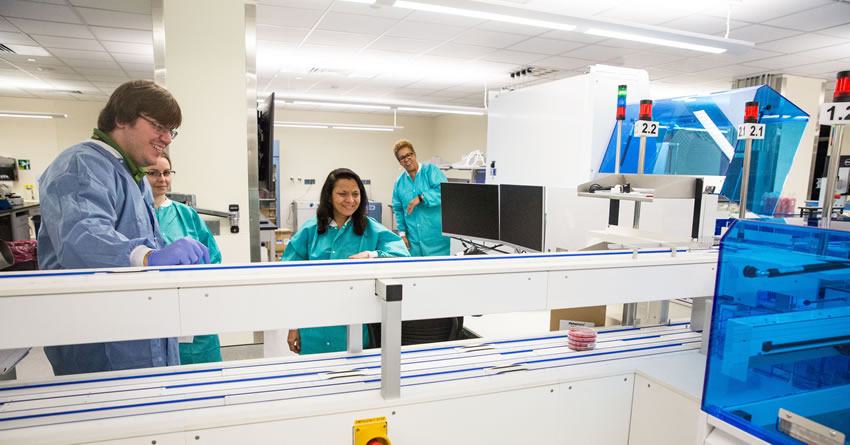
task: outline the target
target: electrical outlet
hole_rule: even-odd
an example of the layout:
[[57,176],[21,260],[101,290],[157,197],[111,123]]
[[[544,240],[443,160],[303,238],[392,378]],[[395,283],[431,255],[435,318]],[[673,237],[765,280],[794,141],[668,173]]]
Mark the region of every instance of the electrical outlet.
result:
[[314,179],[305,179],[304,182],[304,184],[310,185],[315,184],[316,180]]
[[371,180],[369,179],[364,179],[362,180],[363,184],[371,184]]

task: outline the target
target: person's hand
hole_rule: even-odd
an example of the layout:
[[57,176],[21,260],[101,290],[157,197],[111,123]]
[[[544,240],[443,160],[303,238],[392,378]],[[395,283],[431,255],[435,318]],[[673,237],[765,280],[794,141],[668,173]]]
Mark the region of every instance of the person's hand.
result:
[[408,240],[406,236],[401,236],[401,237],[405,244],[408,250],[410,250],[410,245]]
[[301,348],[300,335],[299,330],[295,329],[296,330],[289,330],[287,341],[289,346],[290,351],[300,354]]
[[419,203],[420,205],[421,201],[418,195],[417,197],[410,201],[408,206],[407,209],[407,213],[411,215],[413,210]]
[[368,251],[364,251],[348,257],[350,259],[366,259],[370,258],[369,252]]
[[154,250],[150,252],[147,262],[147,266],[189,265],[194,264],[210,264],[209,252],[208,248],[193,238],[188,236],[177,240],[162,249]]

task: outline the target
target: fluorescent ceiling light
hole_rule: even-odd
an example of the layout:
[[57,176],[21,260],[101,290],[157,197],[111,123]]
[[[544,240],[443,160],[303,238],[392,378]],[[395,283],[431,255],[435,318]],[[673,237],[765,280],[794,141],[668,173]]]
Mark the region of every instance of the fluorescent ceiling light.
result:
[[0,111],[0,117],[30,118],[48,119],[57,118],[66,118],[67,114],[58,113],[36,112],[12,111]]
[[358,108],[363,109],[386,110],[390,110],[390,107],[386,105],[376,105],[360,104],[342,103],[326,102],[306,101],[296,100],[291,102],[292,104],[301,105],[326,106],[330,107],[345,108]]
[[305,128],[329,128],[329,125],[315,124],[292,123],[286,122],[275,122],[274,125],[276,127],[282,127]]
[[401,8],[430,12],[447,14],[459,16],[477,18],[494,21],[517,24],[568,31],[574,30],[577,26],[552,21],[521,17],[511,15],[468,9],[412,1],[398,0],[393,3],[393,6]]
[[473,115],[482,115],[485,113],[482,111],[469,111],[465,110],[443,109],[422,108],[414,107],[405,107],[399,106],[396,110],[403,111],[424,112],[439,113],[450,114]]
[[726,52],[725,48],[714,47],[689,43],[681,41],[672,40],[652,37],[635,34],[612,31],[596,28],[591,28],[584,32],[587,34],[612,38],[653,44],[686,49],[717,54]]
[[333,129],[348,130],[354,130],[377,131],[387,131],[391,132],[395,129],[391,127],[367,126],[332,126]]

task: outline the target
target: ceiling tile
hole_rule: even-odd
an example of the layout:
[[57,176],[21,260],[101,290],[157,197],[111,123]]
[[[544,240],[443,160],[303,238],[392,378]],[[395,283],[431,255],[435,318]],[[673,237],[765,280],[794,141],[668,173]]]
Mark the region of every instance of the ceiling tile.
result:
[[556,55],[585,46],[583,43],[572,42],[563,40],[549,39],[533,37],[507,48],[511,50],[552,55]]
[[61,23],[38,20],[34,20],[13,18],[7,20],[27,34],[36,34],[65,37],[84,38],[93,38],[92,33],[83,25]]
[[[742,2],[731,2],[731,17],[734,19],[757,23],[764,22],[771,19],[799,12],[818,6],[827,4],[832,2],[832,0],[808,0],[804,1],[796,0],[749,0]],[[726,8],[717,8],[717,15],[724,18],[726,14]]]
[[679,62],[687,59],[683,57],[679,56],[656,53],[648,52],[635,52],[615,58],[620,61],[621,61],[623,66],[638,68],[643,68],[668,64],[675,62]]
[[683,18],[689,15],[689,13],[673,8],[652,7],[648,7],[643,3],[632,2],[628,3],[624,3],[617,7],[598,13],[592,17],[604,20],[608,19],[621,20],[630,23],[635,23],[649,25],[657,25],[674,20]]
[[546,57],[539,54],[505,50],[497,50],[484,56],[480,59],[487,61],[518,64],[529,64],[535,61],[540,60]]
[[302,42],[309,32],[310,28],[303,28],[281,27],[266,25],[257,25],[257,39],[260,40],[275,41],[299,43]]
[[811,64],[819,62],[823,60],[799,54],[790,54],[792,55],[787,55],[759,60],[746,63],[746,65],[751,66],[761,67],[773,70],[786,68],[806,64]]
[[30,59],[34,59],[37,61],[33,64],[39,65],[56,66],[64,65],[64,62],[54,57],[49,57],[39,56],[41,57],[26,56],[15,54],[0,53],[0,60],[4,60],[18,64],[28,64]]
[[88,80],[94,82],[104,82],[115,83],[120,84],[130,80],[126,75],[120,74],[122,75],[83,75]]
[[104,49],[95,39],[84,39],[64,37],[46,36],[36,35],[32,34],[32,37],[42,46],[46,48],[53,48],[72,49],[94,51],[103,51]]
[[538,36],[550,30],[547,28],[537,27],[517,24],[491,21],[487,21],[480,24],[475,27],[476,29],[499,32],[503,32],[517,34],[521,34],[529,36]]
[[153,72],[154,68],[154,64],[142,64],[136,63],[124,62],[120,64],[121,68],[129,72],[138,71],[146,72],[148,71]]
[[561,70],[569,70],[580,69],[592,64],[594,63],[589,60],[557,56],[553,56],[535,62],[535,66],[558,69]]
[[315,24],[322,16],[323,12],[319,10],[288,8],[258,5],[256,13],[257,19],[257,25],[271,25],[283,27],[304,28],[312,29]]
[[63,49],[55,48],[48,50],[55,56],[64,59],[66,58],[92,60],[101,60],[110,61],[112,60],[109,54],[104,51],[89,51],[69,49]]
[[365,47],[375,39],[374,35],[361,34],[345,32],[340,32],[321,30],[318,29],[313,31],[305,42],[309,44],[330,46],[352,48],[359,49]]
[[721,65],[709,59],[703,58],[691,58],[671,63],[658,65],[655,67],[664,70],[676,71],[684,73],[696,73],[707,69],[711,69]]
[[812,33],[808,33],[782,39],[776,40],[757,45],[759,49],[764,49],[787,53],[792,53],[835,45],[843,43],[850,43],[845,39]]
[[99,76],[120,77],[124,77],[125,73],[122,69],[118,68],[92,68],[86,67],[84,68],[80,67],[76,68],[77,72],[85,76]]
[[750,49],[740,53],[736,53],[710,54],[697,57],[714,63],[719,66],[734,64],[747,63],[757,60],[782,55],[776,52],[758,49]]
[[428,55],[468,59],[476,59],[497,50],[490,48],[477,46],[449,43],[440,46],[428,52]]
[[0,4],[0,16],[27,19],[33,19],[65,23],[82,23],[71,7],[63,5],[55,5],[28,1],[12,0],[3,0]]
[[[815,7],[793,14],[765,22],[766,25],[776,26],[805,31],[814,31],[839,25],[847,24],[850,19],[850,3],[844,2],[832,2],[831,4]],[[807,2],[799,2],[804,5]]]
[[[677,19],[658,25],[664,28],[670,28],[683,31],[705,34],[725,33],[727,25],[725,18],[714,17],[706,15],[697,14]],[[731,30],[749,25],[749,23],[735,20],[731,20],[729,26]]]
[[153,44],[144,44],[121,42],[104,41],[102,43],[105,48],[112,53],[123,53],[149,55],[153,56]]
[[835,61],[824,61],[815,63],[802,65],[787,69],[791,72],[805,75],[809,75],[825,73],[832,73],[833,79],[837,73],[847,69],[849,65],[845,62]]
[[25,34],[18,32],[10,32],[0,31],[0,43],[5,44],[35,45],[38,45],[34,40],[30,38]]
[[99,40],[147,44],[153,44],[152,31],[137,30],[118,28],[94,26],[90,26],[89,28]]
[[456,36],[452,41],[454,43],[471,45],[502,49],[522,41],[528,39],[528,36],[520,34],[513,34],[475,29],[470,29]]
[[567,52],[561,55],[568,57],[572,57],[599,61],[603,61],[628,55],[634,52],[633,50],[626,48],[621,48],[595,44],[594,45],[590,45]]
[[573,31],[551,30],[539,35],[538,37],[571,41],[583,43],[598,43],[609,39],[608,38]]
[[137,14],[114,11],[78,7],[77,10],[83,17],[86,23],[90,25],[146,30],[152,30],[152,16],[149,14]]
[[671,77],[679,75],[683,73],[667,70],[656,68],[647,68],[646,70],[648,73],[651,81],[654,81]]
[[758,44],[801,34],[799,31],[756,24],[751,25],[735,29],[730,32],[730,38],[741,40],[750,41]]
[[806,52],[807,55],[824,59],[832,60],[846,57],[850,52],[850,43],[843,44],[812,50]]
[[[850,24],[847,24],[834,27],[823,29],[818,32],[822,34],[849,39],[850,39]],[[2,24],[0,24],[0,29],[2,29]]]
[[333,4],[335,0],[257,0],[258,6],[275,6],[291,8],[323,10],[327,9]]
[[390,28],[384,35],[410,38],[423,40],[442,41],[458,34],[466,28],[463,27],[421,22],[417,22],[406,20]]
[[398,23],[399,20],[376,17],[336,12],[328,12],[318,25],[317,29],[332,31],[376,35],[382,34]]
[[420,11],[414,11],[405,18],[405,21],[407,21],[430,23],[461,27],[465,28],[472,27],[485,22],[485,20],[475,18]]
[[0,17],[0,31],[9,32],[18,32],[18,29],[11,24],[11,23],[4,19],[5,18]]
[[119,62],[142,63],[153,63],[153,54],[143,54],[121,53],[113,53],[112,55],[115,60]]
[[61,59],[67,64],[67,65],[75,69],[80,68],[84,69],[87,68],[118,69],[119,67],[112,59],[102,60],[82,59],[78,59],[71,57]]
[[428,40],[412,39],[400,37],[381,37],[369,46],[369,49],[392,51],[411,53],[421,53],[434,47],[436,43],[434,41]]
[[395,20],[399,20],[411,14],[411,10],[389,6],[382,6],[359,3],[347,2],[341,1],[333,4],[331,8],[332,12],[346,13],[350,14],[365,15],[373,17],[386,18]]
[[126,0],[122,1],[110,0],[68,0],[73,6],[111,10],[139,14],[151,15],[151,0]]

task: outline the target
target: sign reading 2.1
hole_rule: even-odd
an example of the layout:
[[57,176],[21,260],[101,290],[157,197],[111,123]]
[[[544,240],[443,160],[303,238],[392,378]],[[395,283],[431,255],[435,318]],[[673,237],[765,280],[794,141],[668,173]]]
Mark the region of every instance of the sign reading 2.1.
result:
[[842,103],[825,103],[821,105],[820,113],[819,124],[824,125],[845,125],[850,124],[850,102],[844,102]]
[[658,137],[659,126],[658,122],[650,121],[645,121],[639,120],[635,122],[635,126],[634,137]]
[[737,139],[764,139],[765,125],[763,124],[750,123],[746,123],[738,126],[738,130]]

